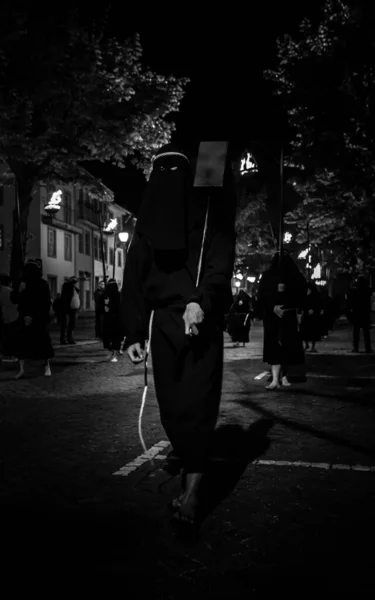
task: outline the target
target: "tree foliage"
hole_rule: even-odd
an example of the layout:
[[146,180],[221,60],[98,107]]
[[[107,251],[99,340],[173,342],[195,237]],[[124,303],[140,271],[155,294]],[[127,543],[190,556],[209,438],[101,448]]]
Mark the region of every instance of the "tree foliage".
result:
[[[85,24],[74,9],[58,18],[44,6],[43,11],[35,11],[33,5],[22,11],[6,3],[0,6],[0,159],[8,165],[18,184],[24,234],[32,188],[37,181],[48,179],[66,180],[87,183],[90,178],[79,166],[92,160],[111,163],[123,168],[129,159],[147,171],[151,157],[157,148],[169,141],[174,125],[169,119],[170,113],[177,112],[188,80],[157,74],[142,63],[142,48],[138,34],[123,43],[105,35],[102,29],[92,24]],[[104,187],[91,180],[92,194],[103,196]]]
[[303,250],[310,242],[315,256],[315,262],[322,262],[333,277],[340,273],[349,273],[354,274],[375,268],[375,214],[373,197],[366,195],[360,187],[347,189],[333,173],[328,171],[316,175],[313,181],[300,183],[296,186],[303,199],[296,209],[286,214],[285,222],[294,227],[297,242]]
[[277,248],[277,243],[273,228],[272,221],[270,220],[266,202],[267,196],[267,190],[264,188],[256,194],[252,193],[247,196],[247,203],[237,211],[236,222],[236,267],[245,267],[250,272],[256,273],[263,270],[264,265],[275,252]]
[[328,255],[335,271],[352,271],[371,268],[374,264],[374,247],[372,241],[375,236],[374,224],[375,126],[374,120],[375,100],[375,41],[373,34],[375,19],[375,4],[360,0],[326,0],[319,23],[313,23],[307,18],[302,21],[295,39],[288,35],[278,40],[278,68],[265,72],[265,77],[274,83],[275,89],[288,113],[288,119],[294,133],[291,162],[300,169],[301,176],[297,179],[302,205],[287,217],[290,223],[310,223],[310,228],[321,247]]

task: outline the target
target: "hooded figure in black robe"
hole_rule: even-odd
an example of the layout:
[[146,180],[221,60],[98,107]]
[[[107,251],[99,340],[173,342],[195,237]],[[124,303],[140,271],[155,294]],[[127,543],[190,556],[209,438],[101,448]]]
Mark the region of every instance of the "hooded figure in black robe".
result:
[[[121,313],[129,356],[134,363],[143,361],[145,344],[150,334],[154,382],[162,423],[174,451],[181,459],[183,494],[174,504],[177,517],[186,522],[196,522],[201,478],[206,468],[208,447],[217,421],[221,392],[223,361],[223,325],[224,315],[232,304],[231,279],[233,273],[235,244],[234,213],[229,205],[225,211],[225,191],[217,190],[211,196],[207,230],[199,285],[195,287],[208,202],[207,191],[194,190],[192,171],[188,157],[170,144],[160,149],[154,160],[153,168],[138,218],[134,235],[127,258],[121,297]],[[151,332],[148,331],[151,311],[154,311]]]
[[299,329],[299,316],[302,312],[306,297],[306,281],[296,265],[288,254],[283,252],[281,259],[279,253],[275,253],[270,266],[264,273],[260,282],[258,300],[258,309],[259,317],[263,319],[264,331],[264,337],[263,360],[271,365],[272,371],[272,380],[267,389],[275,389],[279,387],[280,383],[285,386],[290,385],[287,376],[287,367],[293,365],[300,365],[304,363],[304,353],[301,335]]

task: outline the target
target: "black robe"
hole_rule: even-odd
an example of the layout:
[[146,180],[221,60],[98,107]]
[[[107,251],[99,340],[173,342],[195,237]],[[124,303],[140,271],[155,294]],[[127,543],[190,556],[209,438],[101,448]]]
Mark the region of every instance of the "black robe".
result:
[[[176,452],[181,456],[185,472],[202,472],[205,466],[210,438],[215,426],[219,409],[222,379],[223,357],[223,325],[224,315],[232,304],[231,281],[234,263],[235,238],[234,229],[221,221],[215,224],[211,218],[208,228],[200,283],[197,290],[195,286],[203,232],[203,227],[196,227],[190,231],[188,241],[188,253],[176,251],[154,251],[150,242],[136,232],[130,247],[125,268],[121,299],[121,312],[127,346],[139,342],[143,348],[148,337],[150,313],[154,311],[151,339],[151,351],[156,395],[159,405],[162,424]],[[198,336],[186,336],[183,315],[188,302],[197,302],[204,312],[205,317]]]
[[[30,284],[26,284],[26,287],[20,292],[15,292],[13,297],[16,301],[18,305],[19,317],[15,335],[15,344],[14,355],[20,359],[42,359],[46,360],[52,358],[54,354],[51,340],[49,332],[49,328],[51,305],[50,290],[47,282],[41,278]],[[27,316],[31,317],[33,322],[29,325],[25,325],[24,318]]]
[[[278,288],[279,276],[267,270],[263,275],[259,286],[258,307],[259,316],[263,319],[264,331],[263,361],[271,365],[302,365],[305,360],[301,335],[299,329],[297,319],[297,310],[302,310],[305,302],[306,292],[306,282],[303,276],[296,275],[285,284],[285,291],[279,293]],[[280,319],[274,312],[275,305],[282,305],[284,309],[288,309]]]

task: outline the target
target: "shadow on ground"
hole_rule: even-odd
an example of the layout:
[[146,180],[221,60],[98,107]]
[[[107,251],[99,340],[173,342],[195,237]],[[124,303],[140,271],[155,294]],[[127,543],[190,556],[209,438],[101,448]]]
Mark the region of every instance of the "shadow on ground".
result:
[[222,501],[232,493],[250,463],[264,454],[269,447],[270,441],[268,434],[273,425],[273,420],[269,418],[261,418],[246,429],[236,424],[225,424],[216,429],[212,442],[210,454],[213,458],[209,463],[207,471],[203,480],[203,487],[205,498],[205,503],[202,514],[202,520],[206,518]]
[[248,398],[238,401],[239,404],[245,408],[250,409],[262,415],[264,419],[273,421],[275,423],[283,425],[291,430],[302,432],[310,435],[318,439],[328,441],[333,443],[361,453],[372,458],[375,458],[375,448],[371,448],[352,442],[332,433],[327,432],[316,429],[316,428],[283,416],[279,415],[250,399],[249,391],[238,392]]

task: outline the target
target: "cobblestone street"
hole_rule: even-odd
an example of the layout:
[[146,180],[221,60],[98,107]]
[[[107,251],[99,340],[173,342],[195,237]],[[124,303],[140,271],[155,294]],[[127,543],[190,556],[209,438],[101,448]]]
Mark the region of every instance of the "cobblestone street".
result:
[[344,323],[318,346],[319,353],[307,355],[307,381],[272,392],[265,390],[267,366],[262,362],[262,327],[256,323],[249,347],[233,349],[226,338],[223,400],[210,473],[210,509],[198,541],[188,544],[178,538],[168,516],[167,503],[178,494],[179,482],[162,471],[162,459],[169,449],[159,419],[151,380],[143,424],[144,438],[155,456],[154,465],[146,461],[138,436],[137,425],[143,386],[143,367],[133,367],[125,356],[116,364],[110,363],[101,346],[82,335],[84,343],[56,349],[51,378],[45,378],[40,364],[30,365],[25,378],[14,382],[17,364],[3,363],[0,374],[0,424],[3,479],[1,498],[4,519],[3,537],[8,559],[2,564],[9,576],[27,579],[26,589],[36,591],[42,568],[44,585],[58,580],[80,582],[87,590],[100,581],[121,582],[121,589],[135,598],[211,598],[247,598],[253,592],[259,598],[272,591],[315,595],[323,590],[345,597],[349,594],[364,598],[373,589],[375,472],[375,356],[351,353],[350,329]]

